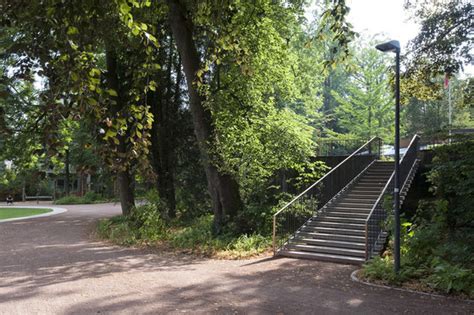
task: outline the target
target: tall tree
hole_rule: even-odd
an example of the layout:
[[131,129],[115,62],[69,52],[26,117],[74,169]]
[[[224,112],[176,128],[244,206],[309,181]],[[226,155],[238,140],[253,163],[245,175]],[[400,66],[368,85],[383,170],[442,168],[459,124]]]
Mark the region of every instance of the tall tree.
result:
[[390,141],[392,137],[392,131],[393,111],[392,107],[393,101],[387,69],[388,64],[386,56],[377,52],[373,47],[372,41],[365,42],[361,41],[354,48],[354,70],[349,75],[349,81],[339,90],[335,90],[331,93],[340,104],[335,110],[339,125],[344,132],[360,138],[370,139],[372,137],[377,136]]
[[198,89],[197,82],[199,81],[198,72],[201,68],[201,63],[198,48],[193,38],[193,23],[192,18],[187,15],[189,10],[177,1],[168,1],[169,9],[169,20],[174,38],[183,63],[183,68],[185,73],[190,101],[190,105],[196,137],[199,145],[207,177],[209,192],[213,202],[213,209],[215,217],[215,226],[216,232],[220,232],[221,226],[231,217],[236,215],[242,206],[237,182],[228,174],[224,174],[218,170],[216,166],[212,163],[209,155],[210,151],[208,144],[213,141],[214,132],[210,110],[205,108],[204,103],[205,99]]
[[474,38],[472,32],[474,25],[473,5],[471,1],[461,0],[438,1],[432,0],[407,0],[405,5],[407,9],[411,11],[414,17],[421,25],[421,31],[410,43],[408,52],[405,57],[407,62],[408,72],[414,74],[421,72],[426,74],[429,77],[434,75],[447,73],[450,75],[457,73],[463,68],[463,64],[468,64],[472,62],[472,47]]

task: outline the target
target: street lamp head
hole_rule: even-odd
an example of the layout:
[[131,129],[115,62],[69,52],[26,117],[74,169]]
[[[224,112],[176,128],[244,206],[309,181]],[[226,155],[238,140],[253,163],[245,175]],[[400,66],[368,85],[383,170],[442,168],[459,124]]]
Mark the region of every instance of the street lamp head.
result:
[[399,53],[400,51],[400,45],[399,41],[395,40],[393,40],[391,41],[377,45],[376,48],[377,49],[380,51],[385,52],[394,52]]

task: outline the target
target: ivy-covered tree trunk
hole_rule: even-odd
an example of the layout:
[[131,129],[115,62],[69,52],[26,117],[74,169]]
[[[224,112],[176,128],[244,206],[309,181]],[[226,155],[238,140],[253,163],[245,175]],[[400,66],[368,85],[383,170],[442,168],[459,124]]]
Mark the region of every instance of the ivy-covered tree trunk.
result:
[[242,207],[242,202],[240,197],[238,183],[230,176],[222,173],[211,163],[209,153],[209,144],[213,139],[214,131],[210,111],[203,106],[204,99],[200,94],[195,84],[197,80],[196,74],[200,67],[200,58],[194,41],[192,32],[193,28],[192,21],[187,18],[186,11],[177,0],[169,0],[169,21],[179,54],[180,54],[187,83],[190,105],[194,128],[206,174],[208,185],[208,189],[211,196],[214,215],[214,222],[215,232],[219,233],[227,220],[235,216]]
[[[132,209],[135,205],[134,190],[134,181],[130,171],[130,166],[127,164],[121,166],[117,172],[117,180],[119,188],[120,201],[123,215],[129,215]],[[116,104],[114,110],[113,108],[114,113],[117,113],[126,106],[120,86],[118,71],[116,54],[112,48],[107,47],[106,52],[107,82],[110,88],[117,92],[117,97],[115,98]],[[125,144],[126,135],[117,135],[119,143],[116,147],[120,154],[126,155],[126,142]]]

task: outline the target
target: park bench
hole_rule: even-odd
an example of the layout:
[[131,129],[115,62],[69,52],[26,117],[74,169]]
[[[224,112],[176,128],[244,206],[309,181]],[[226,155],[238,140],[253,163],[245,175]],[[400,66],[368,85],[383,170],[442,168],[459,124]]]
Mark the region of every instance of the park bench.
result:
[[53,196],[26,196],[25,194],[24,199],[25,201],[30,200],[36,200],[38,204],[40,200],[54,200]]

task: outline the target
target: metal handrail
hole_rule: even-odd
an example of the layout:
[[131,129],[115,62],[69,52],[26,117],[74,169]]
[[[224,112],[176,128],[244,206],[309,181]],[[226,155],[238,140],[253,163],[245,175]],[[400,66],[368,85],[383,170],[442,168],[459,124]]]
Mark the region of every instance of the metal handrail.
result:
[[[370,212],[366,220],[366,225],[368,221],[373,212],[376,207],[376,206],[381,200],[389,186],[392,180],[395,175],[395,172],[393,171],[389,179],[384,187],[375,203]],[[419,139],[419,136],[415,134],[411,140],[410,143],[407,148],[407,152],[411,147],[414,141],[418,136]],[[401,159],[399,163],[401,165],[405,158],[406,154],[405,154]]]
[[376,140],[382,141],[378,136],[372,138],[365,143],[350,155],[338,164],[327,173],[321,178],[317,181],[311,185],[301,193],[294,198],[288,203],[273,215],[273,230],[272,234],[273,248],[274,254],[276,251],[276,228],[277,216],[293,204],[317,185],[321,183],[325,179],[337,170],[341,166],[353,157],[359,153],[368,145],[372,142]]
[[[370,212],[365,221],[365,243],[366,259],[370,258],[369,257],[368,249],[369,245],[368,226],[370,220],[374,212],[382,201],[382,198],[386,195],[387,191],[391,185],[395,175],[395,171],[393,171],[391,175],[373,206]],[[406,152],[400,160],[399,164],[400,166],[404,162],[406,157],[412,148],[416,140],[420,138],[416,133],[412,138],[407,148]],[[405,187],[406,183],[408,179],[409,174],[413,168],[413,164],[410,168],[410,172],[406,175],[408,176],[403,181],[403,186],[400,188],[402,192]]]
[[297,200],[311,189],[314,187],[327,177],[348,160],[353,156],[360,152],[365,146],[371,142],[376,139],[381,139],[378,137],[374,137],[368,141],[362,146],[345,159],[333,168],[321,178],[310,186],[304,191],[297,196],[273,215],[274,217],[291,205]]

